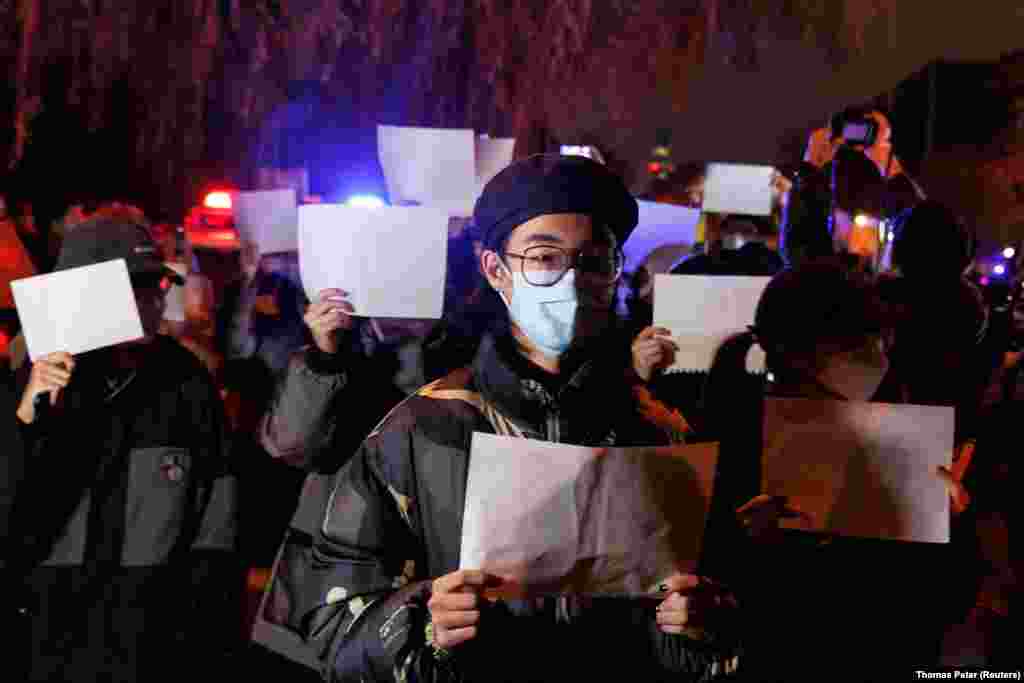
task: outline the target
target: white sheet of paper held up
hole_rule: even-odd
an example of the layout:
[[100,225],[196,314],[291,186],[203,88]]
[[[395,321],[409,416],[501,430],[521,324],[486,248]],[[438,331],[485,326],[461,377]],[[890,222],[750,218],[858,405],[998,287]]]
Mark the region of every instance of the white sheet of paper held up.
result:
[[476,175],[478,187],[482,189],[495,175],[513,162],[516,138],[492,138],[481,136],[476,136]]
[[49,273],[13,281],[11,286],[30,358],[33,362],[51,352],[64,351],[73,355],[139,339],[144,335],[125,260],[119,259],[92,265]]
[[413,200],[427,206],[434,199],[445,202],[473,201],[476,185],[475,138],[473,130],[377,125],[378,154],[392,204]]
[[642,200],[638,200],[639,210],[639,220],[637,226],[623,246],[625,257],[624,271],[633,272],[656,247],[668,244],[681,244],[693,245],[696,237],[696,228],[700,215],[700,210],[693,208]]
[[349,300],[358,316],[437,319],[442,315],[446,271],[448,216],[442,210],[426,207],[385,207],[373,209],[328,204],[302,206],[299,211],[299,266],[303,286],[310,300],[316,301],[321,290],[336,287],[349,293]]
[[260,254],[294,251],[298,248],[297,238],[298,210],[295,189],[286,189],[239,193],[235,200],[235,223],[241,239],[250,241],[256,244]]
[[[166,308],[163,316],[165,320],[175,322],[182,322],[186,320],[185,311],[185,288],[184,284],[180,285],[174,284],[167,290],[166,297]],[[184,279],[187,277],[187,267],[183,264],[177,263],[165,262],[164,265],[173,270]]]
[[764,426],[764,448],[762,458],[762,491],[770,495],[783,495],[810,517],[810,522],[786,521],[786,527],[846,536],[937,543],[949,543],[950,502],[943,482],[935,473],[939,465],[950,466],[954,445],[954,408],[945,407],[805,399],[766,399]]
[[770,166],[714,163],[708,165],[703,192],[703,211],[713,213],[765,216],[771,215],[772,205],[772,180],[775,170]]
[[641,596],[653,592],[659,582],[676,571],[693,571],[699,558],[717,463],[718,444],[648,448],[589,448],[534,440],[473,433],[462,529],[460,568],[485,570],[504,578],[503,597],[566,593]]
[[[758,301],[769,281],[770,277],[665,275],[655,275],[653,320],[654,324],[672,330],[672,338],[680,347],[676,354],[676,361],[667,371],[705,372],[709,370],[718,347],[731,336],[744,331],[753,323]],[[747,358],[747,371],[759,373],[765,370],[765,357],[762,349],[755,344]]]

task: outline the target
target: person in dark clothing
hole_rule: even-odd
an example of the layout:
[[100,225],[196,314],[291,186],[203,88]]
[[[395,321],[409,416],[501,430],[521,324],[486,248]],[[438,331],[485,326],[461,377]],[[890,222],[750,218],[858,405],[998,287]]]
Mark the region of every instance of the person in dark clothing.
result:
[[[620,245],[637,223],[637,206],[620,181],[599,164],[583,158],[540,154],[510,166],[488,183],[473,216],[485,236],[481,268],[510,310],[505,334],[486,334],[471,364],[424,388],[394,408],[330,480],[328,501],[315,527],[313,562],[290,595],[289,617],[323,662],[328,680],[548,680],[595,677],[625,662],[639,680],[710,680],[736,670],[738,649],[727,618],[701,636],[690,627],[688,588],[695,579],[678,574],[666,579],[659,611],[645,600],[550,598],[534,601],[484,601],[480,591],[494,580],[478,571],[459,571],[459,538],[471,434],[477,431],[584,445],[649,445],[667,442],[662,432],[642,418],[624,378],[629,365],[628,347],[609,340],[615,281],[621,273]],[[518,657],[509,648],[532,655]]]
[[748,276],[772,276],[784,266],[781,256],[766,244],[767,239],[776,231],[775,226],[768,221],[754,217],[736,216],[725,217],[713,232],[714,246],[705,253],[695,255],[685,259],[670,271],[675,275],[725,275]]
[[177,676],[216,671],[237,644],[240,574],[235,555],[235,486],[224,445],[224,417],[213,381],[191,353],[157,332],[163,312],[164,280],[175,276],[160,262],[156,245],[143,226],[104,219],[79,226],[65,239],[57,265],[58,271],[123,257],[127,263],[145,334],[144,339],[71,357],[65,353],[50,354],[22,367],[17,386],[22,395],[16,414],[25,447],[20,454],[4,450],[3,457],[24,458],[16,490],[5,496],[13,502],[6,522],[5,559],[31,643],[21,654],[27,659],[25,681],[137,681],[152,677],[152,670]]
[[[884,298],[901,313],[890,353],[894,374],[903,390],[901,400],[913,404],[953,406],[956,410],[956,438],[959,450],[975,450],[966,481],[972,498],[983,505],[976,504],[955,520],[953,541],[958,550],[960,575],[977,583],[978,601],[993,602],[985,593],[1001,592],[995,601],[1006,600],[1008,563],[989,562],[984,556],[994,554],[985,548],[992,528],[1004,528],[1009,518],[1008,499],[1002,491],[1000,468],[1008,463],[1004,438],[991,438],[1000,432],[998,411],[985,411],[983,405],[986,390],[995,379],[1010,343],[1009,321],[994,315],[976,286],[964,277],[974,257],[974,234],[949,208],[934,200],[927,200],[901,215],[896,225],[892,256],[899,275],[886,278],[880,283]],[[998,585],[1000,592],[984,588]],[[988,631],[979,623],[979,634]],[[965,600],[974,599],[973,592]]]
[[[725,575],[744,588],[744,598],[752,603],[753,630],[766,635],[752,644],[748,662],[757,680],[799,681],[829,679],[855,681],[878,680],[936,664],[942,632],[965,585],[955,570],[955,556],[949,546],[839,537],[826,538],[799,531],[766,534],[747,547],[735,541],[744,534],[735,521],[735,512],[760,491],[764,391],[745,371],[745,357],[755,342],[766,350],[768,371],[774,375],[768,395],[829,400],[888,401],[883,384],[890,367],[882,345],[892,321],[871,280],[846,268],[836,259],[804,263],[775,277],[761,297],[751,331],[728,340],[719,350],[709,375],[708,402],[711,428],[722,440],[708,543],[711,567],[730,567],[746,576]],[[942,572],[944,586],[960,580],[960,584],[937,596],[931,583],[921,579]],[[817,625],[798,639],[791,635],[805,624]],[[948,472],[934,474],[945,481]],[[763,501],[774,506],[783,501]],[[960,492],[951,485],[951,496]]]
[[[277,377],[286,371],[291,354],[309,342],[309,336],[302,319],[307,300],[296,273],[297,257],[296,253],[267,254],[252,262],[253,256],[243,258],[242,271],[225,289],[223,301],[218,312],[217,329],[218,350],[226,361],[247,358],[258,358]],[[247,254],[251,245],[243,243],[243,256]]]

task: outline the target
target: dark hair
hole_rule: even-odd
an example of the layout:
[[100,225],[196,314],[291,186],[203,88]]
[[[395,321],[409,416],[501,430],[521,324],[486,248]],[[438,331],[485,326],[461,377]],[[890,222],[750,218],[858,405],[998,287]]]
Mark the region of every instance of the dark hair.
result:
[[892,252],[892,261],[906,277],[917,279],[958,279],[974,257],[975,248],[973,231],[949,208],[935,200],[927,200],[897,216]]
[[735,412],[737,405],[752,399],[752,379],[746,371],[746,358],[754,343],[759,343],[766,351],[768,369],[774,372],[784,371],[786,360],[790,354],[811,354],[822,344],[833,344],[843,347],[851,347],[868,335],[881,331],[887,324],[874,287],[865,277],[846,269],[835,257],[807,262],[799,267],[782,271],[771,280],[758,302],[753,329],[726,340],[717,351],[709,373],[705,400],[708,425],[723,427],[724,414]]
[[787,267],[795,267],[807,261],[828,256],[833,253],[833,243],[828,231],[829,207],[828,189],[819,173],[811,176],[801,178],[790,193],[790,198],[783,215],[780,231],[781,241],[779,248]]

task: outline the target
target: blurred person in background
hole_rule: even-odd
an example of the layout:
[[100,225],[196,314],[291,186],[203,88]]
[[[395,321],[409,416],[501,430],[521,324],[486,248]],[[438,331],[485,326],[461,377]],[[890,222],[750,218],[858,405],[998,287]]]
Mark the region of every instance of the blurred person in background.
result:
[[[753,630],[761,636],[750,644],[754,680],[818,681],[824,668],[832,667],[830,678],[853,681],[877,680],[880,665],[892,673],[937,665],[943,631],[971,593],[972,581],[958,572],[956,553],[950,545],[906,543],[781,531],[773,525],[762,526],[756,511],[761,503],[775,508],[775,515],[799,515],[782,501],[761,498],[764,396],[844,401],[899,402],[887,380],[893,371],[884,349],[895,320],[868,276],[850,270],[835,257],[803,263],[776,275],[763,293],[750,331],[727,340],[718,351],[709,375],[707,415],[710,434],[722,441],[706,549],[711,566],[743,589],[741,596],[753,603]],[[775,379],[766,386],[746,372],[746,357],[755,343],[765,349],[767,369]],[[941,469],[933,474],[948,486],[954,513],[964,510],[965,493],[955,469]],[[920,580],[941,571],[943,591],[936,596],[934,583]],[[863,506],[864,500],[840,500],[836,505]],[[803,629],[800,639],[791,635]]]
[[[889,306],[900,313],[889,354],[900,391],[899,401],[917,404],[953,406],[956,410],[956,438],[967,490],[974,501],[967,513],[956,519],[953,530],[959,576],[974,587],[973,600],[957,617],[961,624],[960,634],[949,640],[946,650],[952,664],[988,664],[1008,660],[1008,606],[1016,583],[1015,570],[1002,545],[1008,538],[1010,511],[1013,507],[1009,470],[1012,460],[1006,446],[1016,441],[1020,406],[1013,404],[984,406],[986,389],[1000,383],[1001,370],[1014,333],[1007,318],[990,309],[978,288],[965,278],[975,256],[974,231],[946,206],[929,199],[901,215],[896,223],[892,257],[895,273],[882,279],[879,286]],[[972,646],[984,660],[955,659],[966,631],[971,633]]]
[[192,675],[202,670],[223,674],[227,656],[237,647],[238,590],[241,580],[235,552],[236,488],[225,445],[222,406],[212,379],[192,355],[158,331],[164,304],[165,280],[178,277],[163,266],[156,246],[144,225],[113,219],[99,219],[78,226],[65,238],[56,267],[60,270],[125,258],[145,335],[141,340],[72,357],[65,353],[50,354],[20,368],[17,385],[22,397],[15,413],[25,443],[23,471],[10,510],[5,562],[14,583],[9,588],[23,616],[31,644],[17,653],[28,661],[24,680],[137,681],[156,668],[165,674]]

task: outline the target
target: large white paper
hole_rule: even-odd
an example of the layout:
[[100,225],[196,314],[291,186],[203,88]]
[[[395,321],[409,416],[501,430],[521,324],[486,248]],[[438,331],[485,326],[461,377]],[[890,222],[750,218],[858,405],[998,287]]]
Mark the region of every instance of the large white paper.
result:
[[[163,319],[174,322],[184,322],[186,318],[185,313],[185,288],[184,284],[181,285],[173,284],[168,290],[165,297],[166,305]],[[185,265],[180,263],[164,262],[165,266],[175,271],[184,281],[187,276],[187,269]]]
[[772,205],[772,180],[775,170],[770,166],[713,163],[708,165],[703,194],[703,210],[712,213],[737,214],[761,216],[771,215]]
[[[672,330],[672,338],[680,347],[676,354],[676,361],[667,371],[705,372],[709,370],[718,347],[731,336],[744,331],[753,323],[758,301],[769,281],[770,277],[728,276],[655,275],[653,324]],[[755,344],[747,358],[747,371],[760,373],[764,371],[765,361],[763,350]]]
[[642,200],[638,200],[639,210],[639,218],[638,225],[623,246],[625,257],[624,271],[633,273],[654,249],[664,245],[673,244],[693,245],[696,240],[696,228],[700,215],[699,209]]
[[427,205],[434,201],[449,202],[453,201],[462,202],[472,201],[477,183],[476,172],[474,132],[470,129],[445,129],[378,125],[378,154],[392,203],[412,201]]
[[510,597],[556,593],[573,593],[637,595],[651,592],[660,581],[676,571],[693,572],[699,558],[717,461],[717,444],[652,448],[589,448],[525,439],[473,433],[462,532],[460,568],[485,570],[504,578],[503,596]]
[[299,211],[299,265],[303,286],[310,300],[315,302],[320,291],[330,288],[339,288],[349,293],[349,300],[358,316],[438,319],[442,316],[446,266],[448,217],[442,210],[426,207],[385,207],[374,209],[328,204],[302,206]]
[[940,465],[950,466],[954,445],[954,408],[948,407],[885,404],[845,401],[770,398],[766,400],[762,473],[762,489],[766,494],[784,496],[811,517],[810,523],[786,521],[785,526],[846,536],[939,543],[949,542],[949,500],[946,488],[935,472]]
[[93,265],[54,272],[13,281],[11,286],[30,358],[34,361],[50,353],[62,350],[73,355],[142,338],[144,335],[125,260],[119,259]]
[[241,238],[255,243],[260,254],[266,254],[293,251],[297,250],[297,210],[296,194],[294,188],[253,192],[240,192],[235,200],[235,224]]

